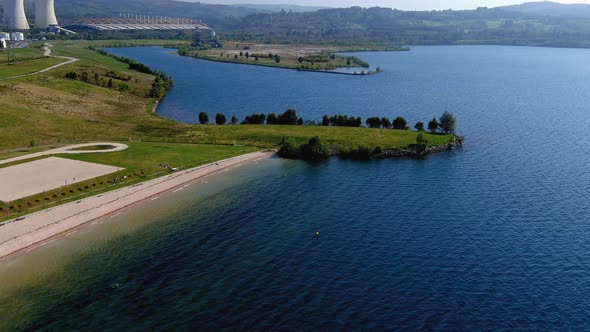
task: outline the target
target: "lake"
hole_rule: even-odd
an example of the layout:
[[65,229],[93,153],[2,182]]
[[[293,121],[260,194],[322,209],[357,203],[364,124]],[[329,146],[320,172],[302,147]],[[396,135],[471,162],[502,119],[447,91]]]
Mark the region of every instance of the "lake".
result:
[[355,76],[314,73],[212,62],[180,57],[163,48],[125,48],[108,50],[140,61],[173,77],[175,85],[158,109],[159,116],[194,123],[200,111],[243,117],[253,112],[278,113],[292,106],[307,120],[319,120],[323,114],[345,114],[357,116],[405,116],[411,126],[450,110],[457,116],[459,133],[467,138],[463,149],[416,159],[357,162],[334,159],[320,165],[274,158],[221,174],[149,204],[128,211],[0,265],[0,327],[33,329],[138,330],[188,328],[207,330],[230,329],[247,330],[351,330],[420,329],[470,330],[478,329],[586,330],[590,317],[590,224],[587,212],[590,206],[589,144],[586,133],[590,123],[590,50],[486,46],[415,47],[409,52],[375,52],[359,54],[365,60],[386,70],[379,75]]

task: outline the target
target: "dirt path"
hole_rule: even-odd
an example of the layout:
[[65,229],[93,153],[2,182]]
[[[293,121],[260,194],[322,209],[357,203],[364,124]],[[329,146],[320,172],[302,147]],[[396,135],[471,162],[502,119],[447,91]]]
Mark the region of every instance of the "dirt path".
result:
[[[34,158],[47,155],[62,154],[69,154],[92,153],[103,153],[121,151],[126,149],[129,147],[125,144],[119,143],[98,142],[96,143],[88,143],[71,145],[58,148],[35,153],[28,154],[20,156],[2,160],[0,160],[0,165],[17,161]],[[97,145],[110,145],[114,147],[112,149],[104,150],[70,150],[91,146],[95,146]]]
[[65,65],[70,64],[79,60],[79,59],[71,57],[61,56],[51,56],[51,50],[50,47],[54,46],[50,44],[45,44],[42,48],[43,52],[43,56],[57,58],[66,59],[67,61],[60,63],[38,71],[32,73],[13,76],[0,78],[0,81],[31,76],[46,72]]

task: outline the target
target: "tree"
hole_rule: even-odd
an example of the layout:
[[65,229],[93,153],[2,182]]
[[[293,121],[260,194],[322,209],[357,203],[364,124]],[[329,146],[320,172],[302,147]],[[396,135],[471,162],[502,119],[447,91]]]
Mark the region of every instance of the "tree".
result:
[[242,124],[264,124],[266,119],[266,115],[262,113],[260,114],[255,114],[257,113],[246,116]]
[[407,122],[403,117],[399,116],[395,118],[393,122],[393,128],[396,129],[407,129]]
[[423,131],[424,129],[424,123],[420,121],[419,121],[415,124],[414,128],[418,131]]
[[112,79],[109,79],[108,84],[107,82],[107,86],[108,88],[112,88],[113,87],[113,83]]
[[379,128],[381,125],[381,119],[378,117],[371,117],[366,120],[366,122],[367,126],[371,128]]
[[297,123],[298,118],[295,109],[288,109],[288,110],[278,116],[278,124],[289,125],[296,125]]
[[271,58],[273,58],[273,54],[269,52],[268,57],[269,58],[273,59]]
[[217,125],[221,125],[225,124],[227,120],[226,119],[225,115],[221,113],[217,113],[216,118],[215,116],[215,121]]
[[452,113],[445,111],[441,116],[439,120],[439,126],[442,131],[447,134],[454,134],[456,129],[456,119],[454,115]]
[[303,125],[304,123],[304,119],[300,117],[299,119],[298,117],[296,124],[299,125]]
[[277,55],[276,54],[274,59],[276,63],[280,63],[280,57]]
[[386,129],[391,128],[392,124],[390,120],[386,117],[383,117],[381,120],[381,125]]
[[234,124],[238,124],[238,119],[234,114],[231,118],[231,124],[236,125]]
[[275,113],[271,113],[267,115],[266,123],[269,125],[274,125],[278,123],[278,119]]
[[433,118],[428,124],[428,129],[431,133],[435,134],[439,126],[438,122],[436,118]]
[[330,117],[328,115],[324,115],[322,119],[322,126],[329,126],[330,124]]
[[209,118],[207,113],[205,112],[200,112],[198,117],[199,119],[200,124],[207,124],[209,122]]

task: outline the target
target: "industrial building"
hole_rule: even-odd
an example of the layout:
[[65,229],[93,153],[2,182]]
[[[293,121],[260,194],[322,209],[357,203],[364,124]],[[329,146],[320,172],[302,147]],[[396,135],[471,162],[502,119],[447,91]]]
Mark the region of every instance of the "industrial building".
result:
[[211,30],[207,25],[200,21],[187,18],[178,18],[158,16],[132,15],[126,15],[129,17],[117,18],[86,18],[78,20],[66,26],[67,29],[78,31],[90,30],[97,31],[124,31],[147,30]]

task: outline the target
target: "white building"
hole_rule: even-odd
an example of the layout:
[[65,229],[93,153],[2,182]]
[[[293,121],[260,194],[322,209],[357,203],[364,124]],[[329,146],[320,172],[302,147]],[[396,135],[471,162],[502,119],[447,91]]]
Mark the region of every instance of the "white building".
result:
[[13,32],[11,35],[11,40],[14,41],[23,41],[24,39],[24,34],[21,32]]

